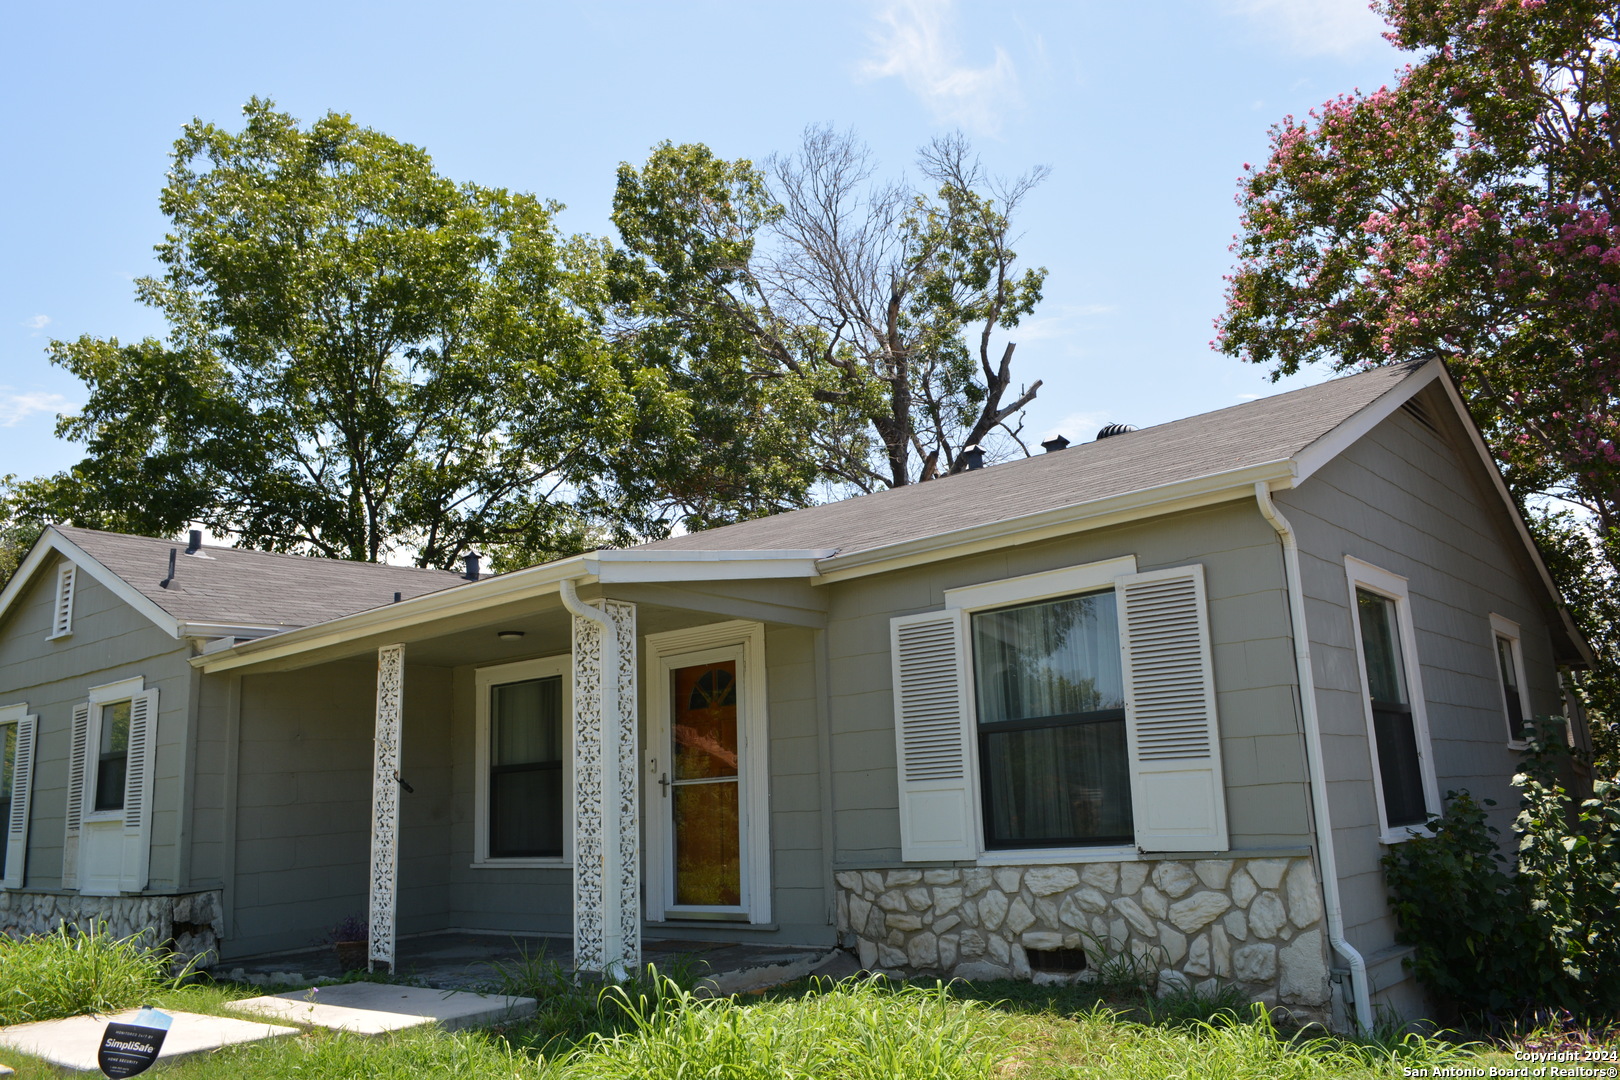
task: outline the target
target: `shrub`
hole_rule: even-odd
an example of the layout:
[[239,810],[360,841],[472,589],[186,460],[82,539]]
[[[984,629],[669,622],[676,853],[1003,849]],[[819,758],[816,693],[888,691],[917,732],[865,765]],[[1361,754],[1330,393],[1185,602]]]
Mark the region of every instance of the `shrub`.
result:
[[140,1005],[153,992],[175,988],[189,972],[171,975],[171,953],[144,945],[134,936],[115,940],[101,922],[86,931],[62,925],[53,933],[14,940],[0,935],[0,1026],[98,1012],[108,1012]]
[[1533,725],[1523,771],[1512,782],[1523,792],[1515,829],[1518,840],[1516,872],[1512,874],[1482,805],[1465,792],[1448,792],[1444,814],[1430,820],[1432,836],[1397,845],[1383,860],[1392,907],[1401,925],[1397,940],[1416,949],[1409,965],[1424,986],[1465,1013],[1487,1018],[1548,1008],[1564,1009],[1579,1017],[1613,1016],[1620,1003],[1620,939],[1608,927],[1620,898],[1620,788],[1608,780],[1594,783],[1594,797],[1577,806],[1558,778],[1564,754],[1561,720],[1543,720]]

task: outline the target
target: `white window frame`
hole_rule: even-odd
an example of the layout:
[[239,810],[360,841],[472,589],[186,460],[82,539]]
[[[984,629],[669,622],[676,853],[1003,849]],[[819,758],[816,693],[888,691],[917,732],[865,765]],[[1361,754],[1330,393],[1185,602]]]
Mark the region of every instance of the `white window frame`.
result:
[[1433,755],[1410,603],[1408,579],[1352,556],[1345,556],[1351,631],[1351,646],[1355,654],[1381,843],[1388,845],[1433,834],[1425,825],[1393,826],[1388,823],[1360,622],[1357,590],[1365,590],[1393,601],[1401,640],[1401,661],[1406,677],[1426,813],[1429,817],[1440,813],[1440,802],[1433,765]]
[[1118,579],[1137,573],[1135,555],[944,590],[945,608],[959,610],[964,614],[964,633],[968,634],[966,667],[963,673],[973,735],[968,741],[967,758],[972,778],[970,790],[972,826],[978,866],[1062,864],[1135,861],[1143,857],[1134,843],[1118,845],[986,850],[984,839],[982,775],[977,755],[978,741],[977,699],[971,641],[971,616],[974,612],[1030,603],[1116,587]]
[[95,823],[115,821],[123,824],[125,813],[123,806],[114,810],[94,811],[95,792],[99,776],[102,711],[108,706],[131,701],[146,690],[143,678],[138,677],[90,688],[88,699],[91,707],[86,739],[86,773],[82,819],[84,825]]
[[77,580],[77,567],[72,562],[65,562],[58,567],[51,614],[51,630],[46,640],[56,640],[72,637],[72,622]]
[[1491,669],[1496,675],[1496,681],[1500,690],[1502,715],[1507,728],[1507,747],[1521,751],[1528,748],[1528,742],[1513,731],[1507,701],[1508,688],[1502,678],[1497,646],[1497,639],[1507,640],[1517,682],[1522,717],[1526,726],[1530,724],[1532,717],[1522,649],[1522,634],[1518,624],[1492,611],[1489,616],[1491,629],[1490,648]]
[[709,918],[745,915],[749,924],[768,924],[772,917],[772,892],[768,696],[765,656],[765,627],[760,623],[741,619],[648,635],[645,640],[647,726],[645,823],[646,919],[652,922],[704,917],[704,909],[675,905],[668,801],[655,792],[660,777],[670,767],[659,734],[669,732],[671,706],[668,676],[677,668],[724,659],[736,659],[740,686],[738,736],[743,760],[739,797],[745,841],[741,854],[742,910],[714,909]]
[[[475,672],[475,761],[474,868],[573,867],[574,776],[573,769],[574,720],[573,713],[573,659],[571,653],[479,668]],[[490,690],[495,686],[560,675],[562,690],[562,799],[563,850],[561,857],[494,857],[489,854],[489,813],[491,742],[490,719]]]

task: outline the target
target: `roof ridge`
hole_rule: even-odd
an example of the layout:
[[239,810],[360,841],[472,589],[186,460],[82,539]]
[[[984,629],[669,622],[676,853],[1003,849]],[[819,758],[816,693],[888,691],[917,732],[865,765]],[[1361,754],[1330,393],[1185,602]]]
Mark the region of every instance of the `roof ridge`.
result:
[[[325,556],[268,551],[262,549],[214,544],[202,544],[200,550],[227,552],[234,555],[263,556],[303,562],[317,562],[350,567],[365,567],[449,575],[453,577],[462,577],[454,571],[436,568],[374,562],[362,560],[339,559]],[[156,545],[181,545],[187,543],[183,540],[54,523],[49,526],[64,534],[78,533],[150,542]]]

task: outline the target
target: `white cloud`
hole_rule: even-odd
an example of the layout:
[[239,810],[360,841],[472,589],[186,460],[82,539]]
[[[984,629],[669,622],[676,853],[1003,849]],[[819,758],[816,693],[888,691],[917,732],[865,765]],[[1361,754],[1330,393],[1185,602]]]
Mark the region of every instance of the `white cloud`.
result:
[[1028,343],[1057,340],[1075,340],[1081,333],[1078,324],[1083,320],[1116,313],[1117,309],[1114,305],[1090,303],[1086,304],[1068,304],[1022,320],[1017,327],[1006,332],[1008,337],[1022,346]]
[[74,411],[79,407],[61,394],[37,391],[17,391],[10,387],[0,385],[0,427],[13,427],[25,419],[37,413],[49,413],[54,414]]
[[52,321],[48,315],[40,314],[32,317],[24,321],[21,325],[33,331],[39,331],[44,329]]
[[1305,56],[1333,55],[1348,56],[1381,44],[1386,23],[1370,9],[1366,0],[1222,0],[1221,5],[1226,13],[1245,17],[1258,24],[1295,54]]
[[1044,430],[1039,441],[1043,442],[1060,434],[1074,444],[1091,441],[1099,430],[1110,422],[1110,414],[1105,411],[1092,410],[1069,413]]
[[1018,77],[1011,58],[999,45],[994,50],[994,62],[981,68],[961,63],[961,51],[954,29],[952,0],[894,0],[877,15],[878,28],[874,35],[874,55],[861,66],[861,74],[868,78],[898,77],[929,108],[938,120],[955,124],[977,134],[993,134],[999,130],[1003,112],[1019,103]]

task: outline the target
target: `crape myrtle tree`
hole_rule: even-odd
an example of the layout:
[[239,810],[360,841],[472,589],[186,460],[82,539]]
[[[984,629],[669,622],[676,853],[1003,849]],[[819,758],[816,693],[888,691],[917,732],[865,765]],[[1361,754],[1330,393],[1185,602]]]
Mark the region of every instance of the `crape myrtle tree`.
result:
[[[1581,681],[1590,701],[1611,723],[1620,717],[1620,588],[1620,422],[1620,130],[1614,109],[1620,90],[1620,7],[1593,0],[1383,0],[1373,5],[1390,22],[1389,40],[1416,55],[1391,85],[1339,96],[1299,119],[1289,115],[1271,129],[1269,159],[1240,180],[1241,234],[1214,345],[1229,355],[1271,367],[1274,378],[1316,363],[1346,371],[1423,357],[1441,357],[1455,378],[1601,660]],[[1597,732],[1610,768],[1616,761],[1613,727]]]
[[663,380],[644,378],[603,336],[606,245],[561,235],[552,220],[559,207],[522,193],[452,181],[437,173],[427,153],[331,112],[305,127],[267,100],[253,99],[239,133],[196,120],[182,131],[160,202],[171,229],[157,251],[162,273],[137,282],[138,298],[167,318],[169,336],[130,344],[91,337],[51,343],[51,359],[85,381],[89,398],[81,414],[60,420],[57,434],[86,444],[86,459],[66,474],[11,484],[6,493],[11,520],[60,520],[167,536],[195,520],[250,547],[374,561],[406,548],[420,565],[449,567],[470,550],[490,550],[500,565],[521,565],[584,546],[589,531],[610,527],[615,506],[592,495],[641,413],[656,417],[680,414]]
[[610,271],[620,340],[657,357],[657,363],[686,381],[720,380],[744,397],[746,411],[777,424],[786,418],[809,438],[801,465],[842,490],[869,491],[927,480],[965,468],[964,447],[980,444],[992,458],[1019,452],[1020,415],[1040,387],[1015,385],[1011,373],[1012,345],[999,339],[1039,301],[1045,269],[1017,270],[1010,219],[1044,169],[1005,184],[987,176],[961,137],[939,138],[919,154],[926,188],[876,180],[872,156],[851,135],[811,127],[796,154],[771,158],[764,168],[716,157],[706,146],[661,144],[641,167],[620,166],[612,216],[622,241]]

